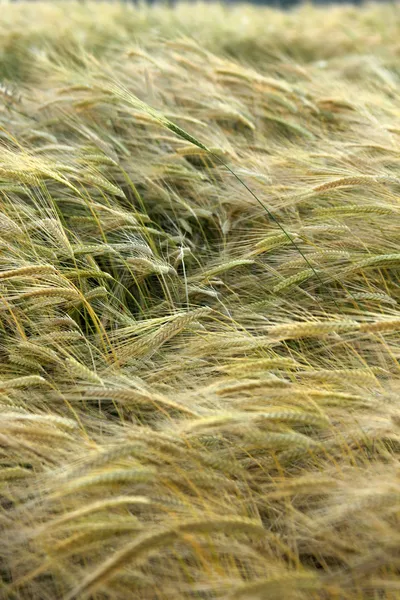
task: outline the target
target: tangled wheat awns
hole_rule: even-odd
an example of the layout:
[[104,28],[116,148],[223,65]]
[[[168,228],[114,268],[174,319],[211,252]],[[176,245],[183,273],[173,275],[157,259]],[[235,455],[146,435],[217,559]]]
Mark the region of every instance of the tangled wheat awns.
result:
[[0,597],[15,600],[93,599],[126,600],[244,599],[395,600],[400,594],[399,513],[400,393],[400,235],[399,231],[400,127],[399,13],[393,4],[319,9],[306,6],[287,13],[245,6],[180,5],[171,9],[117,3],[3,3],[0,36]]

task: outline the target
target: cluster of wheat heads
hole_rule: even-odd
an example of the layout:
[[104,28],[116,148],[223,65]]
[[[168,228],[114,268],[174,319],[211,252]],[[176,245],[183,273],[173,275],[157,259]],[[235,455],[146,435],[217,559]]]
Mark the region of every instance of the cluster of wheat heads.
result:
[[302,600],[393,600],[399,597],[400,425],[399,394],[400,324],[400,68],[400,17],[394,6],[320,9],[305,7],[289,13],[243,7],[179,6],[174,10],[111,4],[15,4],[1,4],[0,50],[0,597],[5,599],[182,600]]

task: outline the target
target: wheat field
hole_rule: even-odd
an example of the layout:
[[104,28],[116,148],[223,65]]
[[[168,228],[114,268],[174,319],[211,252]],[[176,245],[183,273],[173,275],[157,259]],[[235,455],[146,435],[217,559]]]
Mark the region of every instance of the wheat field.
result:
[[15,600],[396,600],[400,595],[400,12],[395,4],[317,8],[306,5],[289,12],[243,6],[191,5],[141,7],[114,3],[5,3],[0,8],[0,598]]

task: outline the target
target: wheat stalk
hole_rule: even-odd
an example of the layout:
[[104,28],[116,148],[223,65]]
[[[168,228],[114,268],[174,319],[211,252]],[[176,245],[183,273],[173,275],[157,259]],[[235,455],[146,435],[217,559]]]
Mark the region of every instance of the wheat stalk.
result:
[[177,540],[179,536],[185,533],[196,534],[210,534],[218,532],[241,533],[251,532],[260,536],[265,536],[266,532],[259,524],[249,520],[243,519],[223,518],[209,519],[202,521],[191,521],[179,524],[175,527],[145,534],[137,539],[110,559],[91,574],[67,596],[68,600],[75,598],[83,593],[92,593],[113,576],[126,563],[138,560]]
[[54,266],[50,265],[31,265],[22,267],[5,271],[0,271],[0,280],[4,280],[13,278],[17,278],[32,277],[50,274],[55,274],[56,270]]
[[394,178],[386,176],[374,176],[362,175],[364,176],[347,177],[343,177],[339,179],[322,184],[313,188],[313,191],[318,193],[332,190],[338,188],[352,186],[357,186],[370,185],[374,183],[399,183],[400,181],[399,179]]
[[285,325],[279,325],[269,328],[268,332],[268,336],[273,339],[297,339],[311,337],[318,337],[333,333],[343,333],[360,330],[360,324],[354,321],[348,321],[323,321],[297,323],[293,323]]

